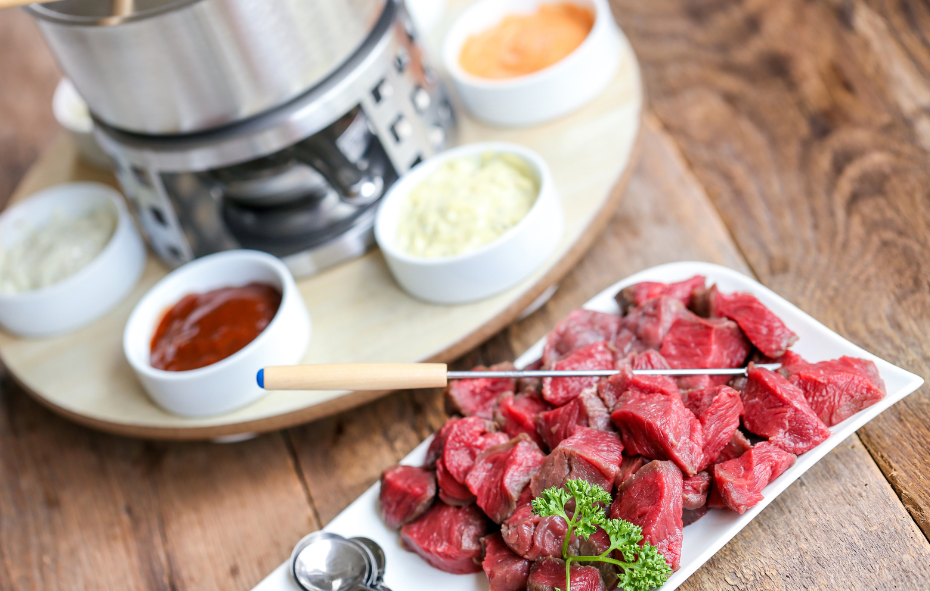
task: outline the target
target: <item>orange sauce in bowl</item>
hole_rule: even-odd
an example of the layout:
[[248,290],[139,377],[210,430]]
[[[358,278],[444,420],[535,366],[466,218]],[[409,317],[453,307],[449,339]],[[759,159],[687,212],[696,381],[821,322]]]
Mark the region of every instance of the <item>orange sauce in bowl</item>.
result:
[[466,72],[483,78],[500,79],[512,78],[533,73],[555,64],[580,46],[592,29],[595,15],[589,10],[568,2],[540,4],[538,11],[531,14],[509,15],[496,25],[467,39],[463,45],[459,58],[460,65]]

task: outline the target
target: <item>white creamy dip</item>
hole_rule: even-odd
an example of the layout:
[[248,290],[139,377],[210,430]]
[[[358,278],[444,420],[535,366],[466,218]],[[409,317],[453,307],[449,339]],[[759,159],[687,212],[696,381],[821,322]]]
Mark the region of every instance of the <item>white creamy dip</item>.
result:
[[449,160],[430,174],[410,192],[401,213],[397,236],[397,245],[403,252],[422,257],[440,257],[453,256],[469,252],[498,238],[524,218],[535,203],[539,192],[539,185],[529,165],[521,158],[513,154],[488,152],[478,157],[462,157]]
[[50,220],[44,226],[24,228],[24,238],[8,250],[0,248],[0,293],[14,294],[39,289],[56,283],[70,276],[91,262],[106,246],[113,234],[116,226],[116,216],[110,207],[98,207],[86,213],[75,217],[64,215],[61,211],[53,213]]

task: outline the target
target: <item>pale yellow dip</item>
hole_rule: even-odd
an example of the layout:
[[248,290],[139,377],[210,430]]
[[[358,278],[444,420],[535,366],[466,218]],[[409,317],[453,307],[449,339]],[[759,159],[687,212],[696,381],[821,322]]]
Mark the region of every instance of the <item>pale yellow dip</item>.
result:
[[513,154],[488,152],[482,155],[450,159],[430,174],[408,194],[407,201],[402,207],[397,234],[397,245],[400,250],[412,255],[429,258],[454,256],[472,251],[498,238],[522,220],[531,209],[539,193],[539,184],[526,161]]
[[98,207],[82,215],[71,217],[59,212],[53,213],[50,220],[44,226],[25,228],[25,238],[7,250],[0,248],[0,293],[13,294],[39,289],[56,283],[70,276],[88,264],[103,250],[115,231],[117,217],[109,207]]

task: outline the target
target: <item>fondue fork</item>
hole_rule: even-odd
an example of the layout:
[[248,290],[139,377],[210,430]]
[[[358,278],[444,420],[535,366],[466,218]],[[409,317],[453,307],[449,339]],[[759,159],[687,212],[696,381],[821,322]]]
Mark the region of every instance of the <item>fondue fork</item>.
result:
[[[258,371],[257,380],[259,387],[270,390],[387,390],[444,387],[452,380],[483,378],[538,378],[605,377],[621,373],[618,369],[600,370],[525,370],[503,371],[448,371],[446,363],[355,363],[351,364],[325,364],[266,367]],[[657,376],[718,375],[745,375],[748,367],[737,368],[632,370],[633,375]],[[769,370],[779,369],[780,363],[756,365]]]

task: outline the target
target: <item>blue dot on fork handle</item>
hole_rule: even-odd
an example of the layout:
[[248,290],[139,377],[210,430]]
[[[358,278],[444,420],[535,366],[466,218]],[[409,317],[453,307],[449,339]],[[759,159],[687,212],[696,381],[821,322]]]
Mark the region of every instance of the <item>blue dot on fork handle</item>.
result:
[[263,374],[264,370],[260,369],[257,374],[257,382],[259,386],[259,387],[264,389],[264,376]]

